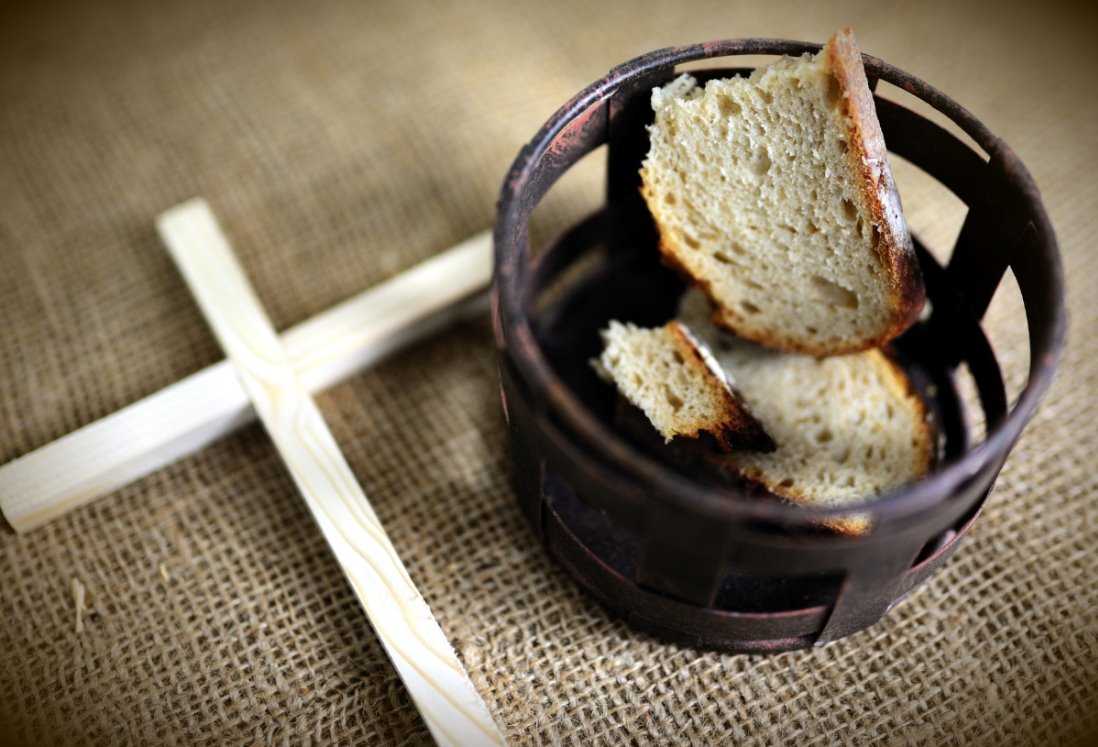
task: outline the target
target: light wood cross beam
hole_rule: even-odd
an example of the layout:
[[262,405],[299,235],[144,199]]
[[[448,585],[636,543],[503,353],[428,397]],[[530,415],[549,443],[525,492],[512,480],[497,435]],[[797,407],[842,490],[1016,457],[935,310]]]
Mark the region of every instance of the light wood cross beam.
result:
[[[251,403],[228,362],[222,361],[0,467],[0,511],[16,531],[25,532],[112,492],[206,446],[255,418]],[[309,391],[319,392],[454,321],[487,308],[483,292],[490,281],[491,250],[490,235],[486,231],[286,331],[280,340],[294,368]]]
[[195,200],[166,212],[157,221],[158,229],[227,356],[258,417],[268,431],[321,530],[436,742],[447,745],[504,744],[503,738],[451,646],[407,572],[276,333],[205,201]]

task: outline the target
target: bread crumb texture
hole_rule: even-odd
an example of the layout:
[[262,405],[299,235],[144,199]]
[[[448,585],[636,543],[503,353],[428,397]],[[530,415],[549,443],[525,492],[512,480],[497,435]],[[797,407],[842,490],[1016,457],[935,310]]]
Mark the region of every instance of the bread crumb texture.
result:
[[726,466],[763,485],[773,493],[804,505],[827,506],[855,505],[915,480],[929,470],[932,460],[932,430],[928,422],[925,406],[900,367],[879,350],[821,358],[772,350],[727,334],[704,321],[711,305],[695,290],[685,297],[679,314],[708,343],[723,368],[735,376],[738,387],[778,446],[772,453],[733,453],[719,457]]

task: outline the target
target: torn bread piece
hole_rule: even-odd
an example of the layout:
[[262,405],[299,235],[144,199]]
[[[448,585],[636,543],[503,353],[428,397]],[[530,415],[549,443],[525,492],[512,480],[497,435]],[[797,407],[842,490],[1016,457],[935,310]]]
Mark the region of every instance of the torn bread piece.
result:
[[731,383],[706,347],[682,324],[674,321],[655,329],[640,328],[630,323],[612,321],[602,333],[604,351],[592,364],[601,377],[614,384],[625,398],[644,413],[667,442],[677,437],[697,438],[704,432],[711,434],[724,451],[736,449],[772,450],[775,444],[737,395]]
[[[808,506],[853,506],[913,481],[930,471],[934,457],[934,434],[924,403],[901,368],[880,350],[821,358],[772,350],[730,335],[705,322],[710,303],[697,290],[685,295],[679,314],[708,343],[721,366],[735,377],[739,388],[778,446],[770,454],[733,453],[717,457],[725,467],[759,484],[776,496]],[[847,534],[863,534],[870,528],[868,518],[855,513],[826,523],[829,528]]]
[[641,170],[642,192],[657,225],[663,257],[705,291],[717,306],[714,322],[744,338],[787,351],[826,356],[859,351],[885,344],[915,322],[926,300],[923,281],[886,155],[886,149],[858,48],[849,30],[835,34],[819,54],[783,59],[753,72],[749,77],[708,81],[703,90],[689,74],[653,91],[654,124],[649,128],[650,150]]

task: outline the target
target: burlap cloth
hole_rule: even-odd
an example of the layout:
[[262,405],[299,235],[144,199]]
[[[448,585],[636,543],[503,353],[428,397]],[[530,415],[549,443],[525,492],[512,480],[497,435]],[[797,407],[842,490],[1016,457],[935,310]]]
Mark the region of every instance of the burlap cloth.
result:
[[[1093,12],[1053,3],[959,9],[913,2],[900,11],[880,2],[796,8],[768,2],[596,3],[307,3],[289,1],[83,4],[0,10],[0,462],[9,460],[220,360],[219,349],[152,230],[155,214],[198,193],[210,199],[278,328],[298,322],[491,224],[498,187],[515,153],[559,104],[620,61],[660,46],[718,37],[767,36],[819,40],[852,23],[864,48],[930,81],[963,103],[1017,150],[1040,184],[1062,246],[1074,335],[1055,386],[1008,463],[988,508],[955,558],[925,587],[872,629],[821,649],[766,658],[713,654],[662,643],[613,621],[546,558],[514,503],[486,320],[463,324],[324,394],[320,405],[395,543],[505,732],[517,743],[798,743],[1065,744],[1098,735],[1098,532],[1095,389],[1098,378],[1098,220],[1098,63]],[[0,742],[61,744],[421,743],[430,739],[263,431],[256,425],[25,537],[0,530]],[[963,213],[956,201],[900,164],[898,176],[913,227],[931,243],[948,248]],[[536,218],[547,236],[598,203],[599,163],[568,176]],[[1022,325],[1008,294],[996,302],[989,325],[1016,388],[1026,361]],[[73,576],[88,588],[84,633],[74,632]]]

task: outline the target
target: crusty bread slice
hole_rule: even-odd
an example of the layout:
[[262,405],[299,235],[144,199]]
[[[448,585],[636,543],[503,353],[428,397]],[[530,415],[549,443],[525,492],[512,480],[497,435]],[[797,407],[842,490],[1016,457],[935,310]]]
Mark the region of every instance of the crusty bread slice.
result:
[[705,346],[696,339],[684,325],[674,321],[655,329],[639,328],[632,324],[614,321],[602,332],[604,351],[592,364],[604,379],[613,383],[627,400],[644,412],[667,443],[676,437],[698,438],[703,431],[711,434],[722,449],[774,449],[773,442],[734,391],[730,382]]
[[650,150],[641,170],[644,196],[657,225],[665,261],[678,267],[718,305],[715,322],[742,337],[785,350],[825,356],[878,347],[899,334],[917,318],[925,299],[923,283],[886,156],[886,150],[859,52],[850,31],[837,33],[819,54],[780,60],[745,77],[708,81],[703,91],[688,74],[652,92],[655,123],[649,128]]
[[[725,466],[758,483],[777,496],[806,505],[837,506],[857,504],[926,475],[933,463],[933,430],[928,421],[926,407],[901,368],[879,350],[821,358],[773,350],[736,338],[704,322],[710,304],[700,293],[691,290],[683,300],[679,316],[707,342],[721,366],[735,377],[739,388],[778,446],[771,454],[733,453],[719,457]],[[851,535],[868,530],[867,518],[855,514],[829,523],[830,528]]]

